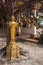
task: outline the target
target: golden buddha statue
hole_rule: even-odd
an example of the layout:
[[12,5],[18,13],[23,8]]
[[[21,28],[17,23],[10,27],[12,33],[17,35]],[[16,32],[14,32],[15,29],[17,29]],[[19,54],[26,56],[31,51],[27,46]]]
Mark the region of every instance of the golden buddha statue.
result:
[[15,39],[16,28],[18,25],[18,23],[14,21],[14,15],[11,16],[11,21],[9,21],[9,25],[10,33],[10,42],[8,42],[7,51],[6,52],[6,56],[9,60],[13,60],[18,57],[19,57],[19,48],[16,44]]

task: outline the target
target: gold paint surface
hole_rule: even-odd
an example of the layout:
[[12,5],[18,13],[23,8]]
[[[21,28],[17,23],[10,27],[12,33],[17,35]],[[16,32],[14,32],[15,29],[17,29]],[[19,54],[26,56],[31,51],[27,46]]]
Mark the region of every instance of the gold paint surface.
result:
[[10,34],[10,41],[6,51],[6,56],[8,59],[13,61],[14,59],[19,57],[19,48],[16,44],[15,40],[15,36],[16,28],[18,23],[16,22],[14,22],[14,17],[13,15],[10,22],[9,22]]

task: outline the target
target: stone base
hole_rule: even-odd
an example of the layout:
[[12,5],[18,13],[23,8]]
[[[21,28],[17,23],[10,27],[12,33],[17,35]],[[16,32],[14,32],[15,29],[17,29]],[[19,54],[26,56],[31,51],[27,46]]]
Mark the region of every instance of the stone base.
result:
[[19,56],[19,49],[17,45],[16,46],[15,42],[10,42],[10,43],[7,48],[6,53],[7,60],[8,59],[12,61],[16,59],[14,58],[18,58]]
[[21,36],[21,33],[16,34],[19,36]]
[[37,36],[33,34],[32,34],[31,33],[30,38],[34,38],[33,39]]

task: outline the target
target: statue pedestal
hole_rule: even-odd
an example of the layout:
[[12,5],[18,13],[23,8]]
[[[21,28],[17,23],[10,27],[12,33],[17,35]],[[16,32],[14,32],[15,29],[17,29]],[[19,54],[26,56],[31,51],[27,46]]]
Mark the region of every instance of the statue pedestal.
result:
[[10,43],[7,48],[6,55],[6,56],[8,59],[13,61],[14,60],[19,57],[19,48],[16,44],[15,42],[10,42]]

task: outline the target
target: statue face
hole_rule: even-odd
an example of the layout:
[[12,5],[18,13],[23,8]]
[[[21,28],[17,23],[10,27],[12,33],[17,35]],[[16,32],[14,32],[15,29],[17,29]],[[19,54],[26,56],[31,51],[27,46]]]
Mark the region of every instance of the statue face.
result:
[[11,16],[11,21],[14,21],[15,19],[14,15]]

